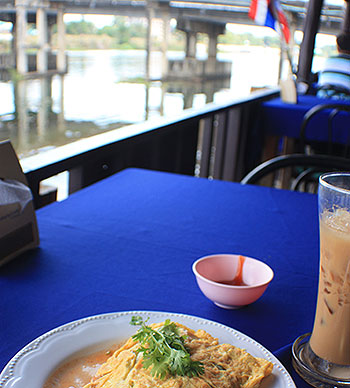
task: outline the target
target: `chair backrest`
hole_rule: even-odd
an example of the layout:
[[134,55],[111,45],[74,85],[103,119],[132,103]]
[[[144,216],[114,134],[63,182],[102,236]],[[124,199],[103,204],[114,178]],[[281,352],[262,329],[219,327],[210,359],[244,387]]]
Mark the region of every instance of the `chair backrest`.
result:
[[335,156],[325,155],[290,154],[276,157],[264,162],[255,168],[244,177],[241,181],[242,184],[257,184],[261,179],[266,177],[269,174],[277,172],[279,170],[292,167],[301,167],[297,174],[293,178],[290,187],[293,190],[298,190],[302,181],[314,174],[333,171],[350,171],[350,160],[345,158]]
[[[299,151],[304,154],[307,141],[307,128],[310,122],[314,117],[322,112],[328,114],[328,132],[327,153],[332,155],[334,151],[333,130],[336,122],[335,117],[341,112],[348,114],[350,119],[350,104],[343,104],[338,102],[336,103],[318,104],[307,111],[304,116],[301,124],[300,133],[300,146]],[[349,134],[345,143],[341,148],[341,151],[337,150],[337,155],[347,157],[350,144],[350,125],[349,127]]]

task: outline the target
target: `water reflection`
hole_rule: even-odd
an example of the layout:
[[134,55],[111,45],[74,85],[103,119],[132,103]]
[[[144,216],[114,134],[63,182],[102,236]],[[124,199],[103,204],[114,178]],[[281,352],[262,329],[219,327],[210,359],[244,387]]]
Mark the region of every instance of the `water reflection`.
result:
[[[9,138],[12,142],[20,158],[21,157],[27,156],[41,150],[66,144],[83,137],[86,137],[124,125],[129,122],[121,121],[114,121],[110,120],[107,124],[101,125],[96,118],[92,117],[90,120],[82,115],[81,119],[68,116],[74,116],[70,110],[66,110],[65,91],[67,84],[64,76],[56,76],[54,77],[44,77],[34,80],[20,80],[12,84],[13,92],[13,101],[14,109],[13,114],[5,114],[0,117],[0,141]],[[80,105],[79,99],[74,104]]]
[[[86,137],[107,131],[124,125],[143,121],[155,116],[164,115],[170,116],[184,109],[202,105],[213,101],[213,96],[216,91],[229,86],[229,80],[218,82],[208,82],[204,84],[174,83],[166,83],[156,82],[148,84],[140,83],[121,83],[114,91],[110,91],[108,100],[104,99],[97,103],[95,98],[91,98],[91,92],[78,96],[74,91],[74,87],[78,87],[75,82],[67,85],[66,76],[56,76],[54,77],[43,77],[33,81],[19,80],[13,84],[14,105],[15,109],[12,115],[7,114],[0,117],[0,140],[10,138],[20,157],[27,156],[35,152],[55,146],[66,144],[79,138]],[[97,95],[103,93],[103,89],[95,89]]]
[[[68,59],[69,72],[64,76],[56,75],[34,79],[0,82],[0,95],[4,102],[0,108],[0,140],[10,139],[20,158],[54,147],[72,142],[78,139],[87,137],[126,125],[140,122],[156,116],[175,116],[187,108],[200,107],[215,100],[219,101],[224,94],[232,91],[232,79],[200,83],[186,82],[169,83],[153,82],[146,84],[140,80],[145,76],[145,51],[97,50],[95,51],[69,52]],[[151,64],[151,78],[158,79],[161,73],[161,53],[153,53]],[[173,53],[173,58],[180,57],[184,53]]]

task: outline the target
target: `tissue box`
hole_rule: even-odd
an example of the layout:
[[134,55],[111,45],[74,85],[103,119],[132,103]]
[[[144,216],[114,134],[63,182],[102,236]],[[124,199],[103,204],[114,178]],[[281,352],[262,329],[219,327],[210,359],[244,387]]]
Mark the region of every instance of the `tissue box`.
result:
[[10,141],[0,142],[0,266],[19,255],[26,250],[34,248],[39,245],[39,236],[35,212],[33,203],[31,190],[28,186],[26,178],[19,163],[19,161]]

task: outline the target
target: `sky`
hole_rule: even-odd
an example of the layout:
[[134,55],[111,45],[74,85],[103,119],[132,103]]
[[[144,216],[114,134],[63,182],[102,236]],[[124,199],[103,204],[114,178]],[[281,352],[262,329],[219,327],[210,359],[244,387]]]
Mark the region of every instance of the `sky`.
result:
[[78,14],[65,14],[64,17],[64,21],[66,22],[75,21],[79,21],[83,18],[81,17],[84,16],[84,20],[87,21],[92,22],[97,26],[95,27],[100,28],[107,25],[111,25],[113,23],[114,19],[114,15],[100,15],[88,14],[82,15]]

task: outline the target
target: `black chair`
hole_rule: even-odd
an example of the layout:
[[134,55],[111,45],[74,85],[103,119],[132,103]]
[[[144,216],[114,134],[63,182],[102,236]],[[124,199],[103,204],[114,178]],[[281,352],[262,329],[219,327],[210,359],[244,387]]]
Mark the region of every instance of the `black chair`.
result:
[[284,169],[291,168],[292,170],[290,182],[288,189],[295,191],[303,191],[316,193],[318,185],[318,178],[320,174],[332,171],[350,171],[350,159],[336,156],[326,155],[289,154],[276,157],[264,162],[255,168],[244,177],[241,181],[242,184],[258,184],[260,180],[266,177],[270,174]]
[[[342,104],[340,100],[339,102],[323,104],[319,104],[309,109],[305,114],[301,123],[299,141],[299,147],[298,151],[302,153],[319,153],[347,157],[349,152],[350,140],[350,125],[349,128],[349,134],[346,143],[341,145],[339,144],[335,144],[333,140],[333,130],[336,123],[336,116],[341,112],[348,112],[350,118],[350,105]],[[312,119],[321,112],[328,112],[328,140],[326,145],[315,142],[309,142],[307,139],[307,129]]]

